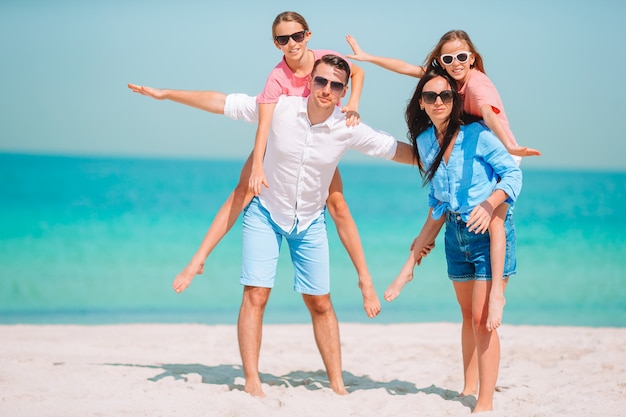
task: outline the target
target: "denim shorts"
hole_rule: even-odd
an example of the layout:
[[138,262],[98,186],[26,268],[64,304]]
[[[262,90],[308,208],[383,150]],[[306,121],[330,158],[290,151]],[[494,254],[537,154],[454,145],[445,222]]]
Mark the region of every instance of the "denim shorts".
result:
[[[466,224],[458,213],[446,212],[445,248],[448,270],[448,275],[451,280],[461,282],[475,280],[491,280],[492,275],[491,270],[490,243],[489,231],[479,235],[469,231]],[[509,277],[516,274],[516,243],[515,230],[510,209],[504,222],[506,237],[506,247],[503,277]]]
[[329,251],[324,211],[306,230],[297,233],[295,226],[291,233],[286,232],[273,222],[269,213],[260,203],[256,196],[244,211],[242,226],[243,239],[242,252],[242,270],[240,280],[241,285],[269,288],[273,288],[275,279],[278,259],[282,240],[286,240],[290,251],[292,263],[294,267],[294,291],[309,295],[324,295],[330,293]]

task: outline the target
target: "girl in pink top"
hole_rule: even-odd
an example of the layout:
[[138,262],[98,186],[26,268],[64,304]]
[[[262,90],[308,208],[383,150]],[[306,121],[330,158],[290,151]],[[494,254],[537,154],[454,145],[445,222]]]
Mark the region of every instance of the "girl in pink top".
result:
[[[306,48],[311,35],[308,24],[300,14],[293,12],[283,12],[276,17],[272,26],[272,35],[275,46],[285,54],[280,63],[273,69],[268,78],[263,92],[257,96],[257,105],[259,113],[259,123],[255,140],[255,147],[241,171],[239,183],[216,215],[199,248],[183,271],[177,275],[172,285],[176,292],[181,292],[188,287],[195,275],[203,273],[205,260],[221,239],[232,227],[241,212],[256,194],[261,193],[261,185],[267,186],[262,170],[262,160],[274,106],[281,94],[307,96],[309,92],[306,86],[315,60],[329,52],[339,56],[336,52],[325,50],[316,51]],[[328,210],[336,225],[339,236],[357,270],[359,287],[361,288],[365,311],[368,317],[375,317],[380,311],[380,302],[373,286],[372,279],[367,266],[358,230],[343,195],[343,187],[339,172],[337,169],[330,187],[327,203]],[[200,91],[157,89],[145,86],[130,84],[127,86],[133,91],[160,100],[166,99],[214,113],[223,115],[227,94],[214,91]],[[364,71],[356,65],[352,65],[352,91],[347,105],[341,109],[347,113],[347,124],[354,125],[359,124],[358,105],[364,77]]]
[[[499,93],[485,73],[481,56],[465,31],[453,30],[444,34],[427,59],[425,66],[417,66],[397,59],[374,56],[364,52],[353,37],[347,35],[347,40],[354,53],[347,57],[360,61],[370,62],[392,71],[420,78],[429,70],[446,71],[457,83],[458,92],[464,100],[464,112],[468,114],[482,119],[515,158],[526,156],[537,156],[541,153],[534,149],[519,146],[510,128]],[[497,340],[496,330],[501,323],[504,304],[505,304],[504,291],[508,278],[503,276],[506,241],[504,221],[508,211],[508,204],[504,203],[497,207],[483,207],[482,215],[491,217],[489,225],[492,279],[467,286],[466,297],[472,297],[473,291],[472,285],[490,285],[486,330],[493,333],[493,340]],[[492,408],[493,389],[489,389],[494,381],[479,381],[478,375],[497,375],[497,365],[495,370],[478,372],[477,347],[476,340],[473,336],[473,320],[477,319],[484,320],[482,312],[463,311],[463,336],[462,340],[465,377],[465,385],[461,395],[473,395],[480,388],[478,399],[474,412],[487,410]],[[389,302],[397,297],[405,284],[412,280],[415,264],[419,264],[423,256],[416,260],[412,253],[398,276],[385,292],[384,297]],[[483,360],[482,364],[498,364],[500,348],[494,342],[492,347],[480,347],[478,354],[490,360]],[[467,225],[472,231],[473,226]]]

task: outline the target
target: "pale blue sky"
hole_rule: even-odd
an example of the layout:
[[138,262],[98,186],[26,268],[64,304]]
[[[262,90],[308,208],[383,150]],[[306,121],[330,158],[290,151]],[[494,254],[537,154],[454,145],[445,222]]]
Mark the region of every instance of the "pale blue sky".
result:
[[[245,158],[252,148],[254,127],[169,102],[159,102],[131,93],[125,86],[129,82],[169,88],[205,89],[256,94],[281,55],[271,42],[271,23],[277,13],[287,10],[299,11],[308,21],[313,34],[309,47],[350,52],[344,36],[352,33],[366,51],[420,63],[445,31],[464,28],[484,57],[486,71],[501,93],[513,130],[521,144],[541,149],[545,156],[524,159],[523,167],[626,170],[626,143],[624,129],[626,88],[617,72],[626,68],[626,3],[616,0],[582,1],[556,0],[529,0],[522,2],[476,1],[424,2],[391,1],[362,3],[330,1],[305,2],[232,0],[219,4],[208,1],[70,1],[0,0],[0,86],[0,152],[29,152],[58,154]],[[385,71],[365,62],[366,80],[360,110],[363,121],[405,140],[404,107],[418,80]]]

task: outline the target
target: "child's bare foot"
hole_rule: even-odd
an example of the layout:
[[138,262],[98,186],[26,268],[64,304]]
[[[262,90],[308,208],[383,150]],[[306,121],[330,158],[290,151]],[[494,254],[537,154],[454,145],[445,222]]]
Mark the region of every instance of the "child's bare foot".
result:
[[366,285],[359,282],[359,287],[361,290],[363,299],[364,307],[366,314],[370,319],[376,316],[380,313],[381,307],[379,299],[374,287],[371,283]]
[[399,296],[404,286],[413,279],[413,270],[409,268],[403,267],[399,274],[389,286],[386,290],[384,294],[384,299],[389,302],[392,301]]
[[503,309],[506,302],[505,298],[502,294],[498,295],[490,294],[489,299],[488,312],[488,316],[486,324],[487,331],[493,331],[497,329],[500,325],[502,320],[503,313]]
[[195,275],[202,274],[204,270],[204,262],[197,267],[191,264],[190,264],[180,273],[176,277],[172,285],[173,289],[178,293],[182,292],[189,286]]

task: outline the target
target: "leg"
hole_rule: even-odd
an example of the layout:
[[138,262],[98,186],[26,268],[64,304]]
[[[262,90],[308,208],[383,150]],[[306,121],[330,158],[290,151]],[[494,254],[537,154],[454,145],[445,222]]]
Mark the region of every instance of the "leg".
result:
[[[454,282],[454,287],[463,315],[462,344],[465,385],[461,395],[473,395],[478,392],[477,404],[473,411],[475,413],[493,409],[493,396],[498,375],[500,356],[500,345],[497,331],[488,331],[486,325],[486,320],[488,308],[488,295],[491,289],[491,281],[479,281]],[[507,286],[505,280],[502,286]]]
[[428,214],[426,221],[419,234],[414,240],[411,245],[411,254],[403,266],[400,272],[384,293],[384,297],[386,301],[391,301],[398,297],[404,286],[413,279],[414,269],[416,264],[419,266],[424,257],[428,255],[435,245],[435,240],[445,221],[445,216],[436,221],[432,219],[432,208]]
[[270,294],[271,288],[245,286],[238,321],[238,333],[239,347],[243,366],[245,381],[244,391],[254,396],[264,396],[259,375],[258,367],[262,335],[262,324],[264,312]]
[[380,311],[380,302],[376,293],[370,273],[367,266],[358,230],[343,194],[343,187],[338,168],[334,174],[333,179],[329,188],[329,196],[327,200],[327,207],[329,212],[335,223],[338,234],[352,261],[358,274],[359,287],[361,289],[366,315],[371,318],[376,316]]
[[414,269],[416,262],[413,253],[411,253],[398,275],[385,291],[384,295],[384,299],[389,302],[393,300],[398,297],[404,286],[413,279],[413,275]]
[[478,391],[478,364],[476,350],[476,344],[474,335],[473,324],[472,304],[474,281],[466,282],[453,282],[456,295],[462,314],[462,330],[461,335],[464,378],[464,386],[461,395],[475,395]]
[[239,183],[215,216],[199,248],[187,266],[176,277],[173,283],[173,289],[177,292],[181,292],[189,286],[195,275],[203,273],[204,265],[205,260],[220,241],[232,227],[238,218],[241,212],[250,202],[253,197],[248,188],[248,181],[251,170],[251,154],[244,165],[240,174]]
[[348,393],[344,385],[342,374],[341,351],[338,323],[331,301],[329,294],[316,296],[303,294],[303,299],[311,315],[316,343],[322,357],[328,376],[331,387],[336,394],[344,395]]
[[[476,344],[476,350],[478,363],[479,387],[477,402],[473,412],[474,413],[493,410],[493,396],[498,376],[500,357],[500,342],[497,330],[488,330],[486,325],[488,310],[488,300],[492,285],[490,281],[476,281],[474,286],[473,297],[473,325]],[[502,287],[504,290],[507,281],[504,279]]]
[[504,203],[495,208],[489,228],[490,240],[490,253],[492,277],[492,284],[489,296],[489,311],[486,325],[488,330],[495,330],[500,326],[502,319],[504,306],[506,301],[504,297],[503,283],[504,263],[506,247],[506,236],[504,226],[504,221],[506,217],[508,208],[508,204]]
[[243,297],[238,322],[238,329],[239,345],[245,379],[245,391],[254,396],[264,396],[262,389],[258,370],[261,341],[263,315],[275,279],[277,263],[280,251],[282,236],[276,233],[270,222],[268,214],[255,199],[245,211],[242,222],[242,267],[240,282],[244,287]]

